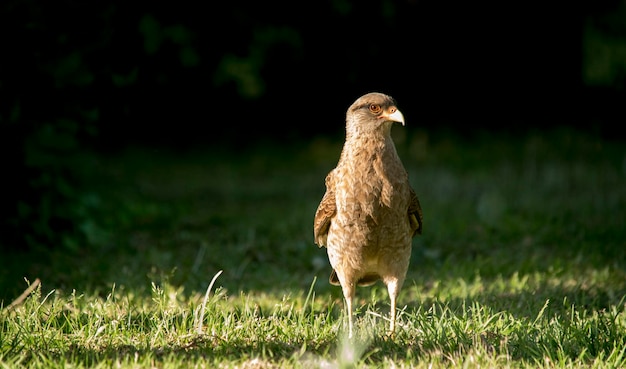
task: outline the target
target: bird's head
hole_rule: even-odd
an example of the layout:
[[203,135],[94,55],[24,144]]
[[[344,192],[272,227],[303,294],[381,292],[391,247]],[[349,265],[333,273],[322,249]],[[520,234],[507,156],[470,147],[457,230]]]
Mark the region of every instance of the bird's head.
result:
[[397,108],[395,100],[390,96],[381,93],[373,92],[364,95],[357,99],[349,108],[346,116],[347,128],[350,133],[361,133],[374,131],[381,128],[388,132],[394,122],[405,124],[404,118],[401,112]]

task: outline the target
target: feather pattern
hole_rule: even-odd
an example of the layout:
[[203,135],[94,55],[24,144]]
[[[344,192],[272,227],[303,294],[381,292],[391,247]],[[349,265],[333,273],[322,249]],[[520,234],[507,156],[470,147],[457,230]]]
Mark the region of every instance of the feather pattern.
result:
[[317,209],[314,219],[314,240],[319,247],[326,247],[332,270],[329,283],[341,285],[348,312],[349,335],[352,336],[353,327],[352,316],[352,303],[357,285],[371,285],[380,279],[386,284],[391,302],[390,333],[395,330],[395,300],[406,276],[411,253],[412,237],[422,232],[422,211],[417,195],[410,185],[407,173],[398,155],[390,133],[393,123],[404,123],[404,118],[396,106],[395,100],[386,94],[370,93],[359,98],[351,105],[346,114],[346,139],[337,165],[325,178],[326,191]]

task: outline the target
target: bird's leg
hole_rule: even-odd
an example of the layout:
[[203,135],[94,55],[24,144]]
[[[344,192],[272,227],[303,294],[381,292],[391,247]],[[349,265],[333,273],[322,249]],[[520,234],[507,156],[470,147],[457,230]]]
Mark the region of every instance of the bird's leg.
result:
[[353,315],[352,304],[352,300],[351,298],[347,300],[348,318],[348,322],[349,338],[352,338],[353,336]]
[[391,335],[393,334],[395,330],[396,314],[396,304],[395,297],[391,297],[390,310],[390,323],[389,334]]
[[346,308],[348,315],[348,326],[349,338],[353,338],[353,314],[352,303],[355,292],[355,288],[353,284],[348,283],[342,288],[346,304]]
[[395,330],[396,318],[396,300],[400,287],[399,281],[395,280],[388,281],[387,286],[389,296],[390,300],[390,320],[389,335],[392,336]]

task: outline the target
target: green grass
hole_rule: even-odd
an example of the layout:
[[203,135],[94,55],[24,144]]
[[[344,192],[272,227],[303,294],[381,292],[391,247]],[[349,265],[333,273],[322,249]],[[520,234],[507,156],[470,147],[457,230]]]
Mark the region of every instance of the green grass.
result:
[[[383,284],[358,290],[356,339],[344,339],[343,303],[340,290],[326,282],[330,270],[324,249],[317,248],[312,241],[312,216],[324,190],[323,178],[336,163],[342,142],[320,139],[292,145],[263,144],[240,151],[221,148],[180,152],[140,149],[109,156],[91,156],[88,200],[100,210],[96,218],[83,224],[90,242],[77,252],[58,248],[3,256],[0,290],[4,308],[0,313],[0,368],[142,368],[219,367],[258,368],[279,367],[464,368],[468,367],[563,368],[618,368],[626,365],[626,145],[563,129],[517,137],[483,134],[466,140],[417,132],[406,135],[398,128],[393,134],[425,213],[424,235],[416,238],[409,275],[399,298],[399,326],[394,338],[385,337],[388,298]],[[27,286],[24,279],[43,283],[16,307],[7,307]]]

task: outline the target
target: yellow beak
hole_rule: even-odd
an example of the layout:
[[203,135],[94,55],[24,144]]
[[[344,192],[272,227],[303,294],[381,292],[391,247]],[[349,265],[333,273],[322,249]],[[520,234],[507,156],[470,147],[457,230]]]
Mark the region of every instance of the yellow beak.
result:
[[387,120],[400,123],[404,126],[405,124],[404,118],[402,113],[396,108],[393,109],[395,110],[391,113],[385,113],[384,116]]

